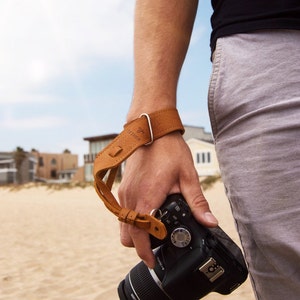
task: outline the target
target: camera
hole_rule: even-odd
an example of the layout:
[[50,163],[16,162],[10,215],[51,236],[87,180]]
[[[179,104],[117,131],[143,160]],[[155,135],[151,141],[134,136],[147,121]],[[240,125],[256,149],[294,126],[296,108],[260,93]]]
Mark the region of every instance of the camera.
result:
[[220,227],[212,228],[207,228],[198,223],[194,218],[187,203],[181,194],[173,194],[168,196],[162,207],[156,211],[155,216],[163,222],[167,230],[167,235],[165,239],[161,241],[151,236],[151,243],[156,259],[156,264],[154,269],[149,269],[142,261],[132,268],[125,278],[120,283],[118,287],[118,292],[120,300],[194,300],[199,299],[211,292],[216,292],[224,295],[229,294],[245,281],[248,275],[247,268],[241,250]]

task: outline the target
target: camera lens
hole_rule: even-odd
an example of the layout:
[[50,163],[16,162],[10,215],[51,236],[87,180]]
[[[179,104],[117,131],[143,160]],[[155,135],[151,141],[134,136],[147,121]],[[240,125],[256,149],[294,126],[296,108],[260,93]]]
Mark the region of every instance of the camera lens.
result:
[[156,281],[151,274],[149,268],[142,262],[138,263],[127,275],[125,279],[119,284],[118,291],[119,296],[120,300],[136,300],[140,299],[147,300],[168,300],[170,299],[160,287]]

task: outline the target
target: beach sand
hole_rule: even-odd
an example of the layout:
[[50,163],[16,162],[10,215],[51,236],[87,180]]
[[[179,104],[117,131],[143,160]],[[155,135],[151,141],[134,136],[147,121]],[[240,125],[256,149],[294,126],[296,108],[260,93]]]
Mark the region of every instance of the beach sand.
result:
[[[0,187],[0,300],[117,300],[117,286],[132,267],[140,261],[136,254],[134,249],[123,247],[119,241],[119,228],[117,219],[106,209],[92,187],[65,189],[58,190],[42,186],[35,186],[15,190],[5,187]],[[231,215],[229,206],[224,193],[223,185],[219,182],[205,192],[214,213],[219,219],[221,227],[238,243],[238,238]],[[254,300],[249,278],[245,283],[230,295],[224,296],[213,293],[202,299],[211,300],[225,299],[230,300]]]

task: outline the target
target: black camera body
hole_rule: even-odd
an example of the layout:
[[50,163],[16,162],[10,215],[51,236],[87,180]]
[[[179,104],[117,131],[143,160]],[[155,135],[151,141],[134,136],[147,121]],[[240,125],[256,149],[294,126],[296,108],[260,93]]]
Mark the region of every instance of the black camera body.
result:
[[230,239],[220,227],[212,228],[207,228],[196,222],[187,203],[181,194],[173,194],[168,197],[162,207],[156,212],[155,216],[165,224],[168,233],[166,238],[162,241],[151,237],[151,242],[157,262],[154,269],[149,269],[142,261],[138,264],[129,272],[124,280],[120,284],[118,288],[119,296],[121,300],[193,300],[199,299],[211,292],[215,292],[226,295],[230,293],[246,280],[248,273],[246,265],[241,251],[237,245]]

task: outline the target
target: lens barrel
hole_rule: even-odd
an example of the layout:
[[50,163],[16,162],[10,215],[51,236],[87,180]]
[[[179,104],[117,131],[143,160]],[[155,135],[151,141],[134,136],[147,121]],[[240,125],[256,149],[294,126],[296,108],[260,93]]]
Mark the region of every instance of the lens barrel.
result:
[[171,300],[160,287],[159,285],[152,276],[148,267],[142,262],[138,263],[127,275],[125,279],[119,284],[118,291],[119,296],[120,300],[136,300],[140,299],[145,300]]

